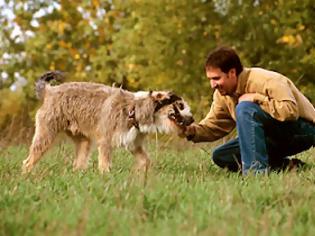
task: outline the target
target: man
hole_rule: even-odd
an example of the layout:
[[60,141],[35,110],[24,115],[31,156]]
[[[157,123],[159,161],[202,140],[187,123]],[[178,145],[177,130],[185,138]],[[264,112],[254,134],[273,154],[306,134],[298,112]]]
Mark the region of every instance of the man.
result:
[[210,82],[211,88],[214,89],[213,100],[209,113],[199,124],[194,123],[186,128],[185,133],[187,139],[196,142],[214,141],[221,138],[231,132],[236,126],[238,137],[216,148],[212,156],[214,163],[221,167],[233,171],[241,170],[243,175],[250,173],[256,174],[261,173],[268,173],[270,169],[283,169],[304,164],[299,159],[288,159],[287,157],[306,150],[315,145],[315,109],[308,99],[301,93],[289,79],[279,73],[259,68],[244,68],[237,53],[232,48],[220,47],[210,53],[206,61],[205,67],[206,75]]

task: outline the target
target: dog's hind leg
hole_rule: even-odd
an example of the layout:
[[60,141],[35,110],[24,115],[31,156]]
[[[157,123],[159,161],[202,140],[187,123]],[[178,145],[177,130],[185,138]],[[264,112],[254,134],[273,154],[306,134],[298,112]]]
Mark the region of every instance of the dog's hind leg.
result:
[[76,148],[76,156],[74,160],[73,165],[74,170],[83,170],[87,169],[88,165],[88,161],[90,156],[91,146],[91,140],[88,138],[82,135],[74,136],[67,134],[71,137],[75,144]]
[[98,142],[98,168],[101,173],[103,173],[110,172],[112,164],[111,159],[111,154],[112,148],[109,141],[107,140],[103,140]]
[[23,173],[27,173],[31,171],[34,166],[40,159],[43,155],[49,148],[53,142],[56,136],[57,132],[50,130],[47,124],[44,124],[40,122],[37,122],[35,133],[32,142],[27,159],[24,160],[22,169]]
[[129,151],[135,156],[136,160],[135,170],[138,171],[147,171],[150,165],[150,160],[147,153],[145,151],[142,146],[139,146]]

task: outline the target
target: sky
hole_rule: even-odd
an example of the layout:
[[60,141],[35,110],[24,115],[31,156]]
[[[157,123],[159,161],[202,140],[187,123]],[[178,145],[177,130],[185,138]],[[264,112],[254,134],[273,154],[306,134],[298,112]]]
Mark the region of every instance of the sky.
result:
[[[12,10],[14,5],[12,1],[11,1],[7,4],[4,0],[0,0],[1,18],[5,18],[9,20],[10,24],[9,25],[10,27],[14,27],[14,29],[11,35],[11,37],[15,37],[21,35],[22,32],[20,30],[18,26],[14,24],[13,20],[14,18],[14,14]],[[21,73],[15,72],[14,76],[15,80],[15,84],[14,82],[10,87],[11,91],[15,91],[20,87],[24,86],[27,82],[24,77],[23,77],[19,74]],[[5,80],[9,79],[8,78],[8,74],[4,71],[0,71],[0,79]],[[10,58],[9,54],[6,53],[2,55],[2,59]]]
[[[8,1],[8,3],[4,0],[0,0],[0,24],[5,19],[9,21],[8,27],[13,29],[13,30],[10,36],[15,42],[19,43],[25,41],[25,39],[34,35],[35,34],[31,31],[22,32],[20,28],[14,21],[15,16],[13,10],[18,8],[22,8],[22,9],[27,12],[29,4],[33,1],[26,1],[25,3],[21,3],[17,4],[12,1]],[[34,27],[38,27],[39,25],[38,19],[47,14],[51,13],[55,9],[59,9],[60,5],[56,2],[51,1],[48,7],[42,8],[33,14],[33,18],[30,23]],[[16,91],[19,88],[23,86],[27,83],[26,79],[17,72],[14,75],[14,82],[10,88],[12,91]],[[0,55],[0,64],[5,63],[12,58],[17,56],[19,59],[23,60],[23,55],[10,55],[9,53],[5,53],[2,55]],[[0,80],[4,81],[8,79],[8,74],[4,71],[0,69]],[[83,9],[77,9],[85,18],[89,18],[89,14],[87,16]],[[106,13],[101,10],[99,17],[101,17]],[[91,26],[94,27],[93,23],[91,20]],[[44,2],[47,0],[38,0]]]

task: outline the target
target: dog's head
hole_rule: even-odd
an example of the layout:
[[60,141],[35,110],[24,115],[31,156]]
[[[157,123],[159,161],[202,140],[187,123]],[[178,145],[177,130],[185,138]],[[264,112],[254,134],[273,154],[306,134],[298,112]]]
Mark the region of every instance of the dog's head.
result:
[[[188,105],[184,100],[184,99],[171,92],[161,91],[156,91],[152,92],[149,92],[146,97],[145,94],[138,93],[138,98],[142,96],[147,98],[142,100],[141,109],[146,109],[141,111],[139,106],[138,110],[139,112],[136,111],[136,119],[141,122],[141,118],[146,118],[142,120],[147,121],[147,124],[151,123],[161,132],[181,134],[184,127],[190,125],[194,120]],[[136,108],[137,111],[137,105]]]

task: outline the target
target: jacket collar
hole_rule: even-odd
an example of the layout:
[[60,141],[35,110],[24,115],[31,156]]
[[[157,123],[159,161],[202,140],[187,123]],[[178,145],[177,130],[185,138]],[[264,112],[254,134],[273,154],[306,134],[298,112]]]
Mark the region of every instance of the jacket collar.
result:
[[245,91],[246,87],[250,72],[250,69],[248,68],[244,68],[242,72],[239,74],[238,79],[237,87],[234,94],[235,97],[238,97],[245,93]]

